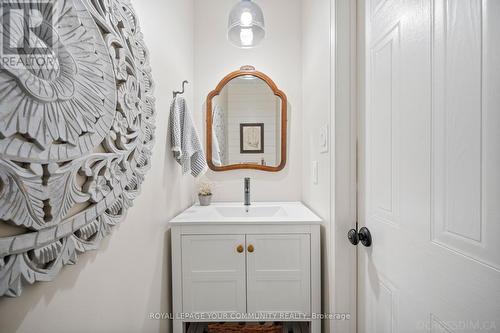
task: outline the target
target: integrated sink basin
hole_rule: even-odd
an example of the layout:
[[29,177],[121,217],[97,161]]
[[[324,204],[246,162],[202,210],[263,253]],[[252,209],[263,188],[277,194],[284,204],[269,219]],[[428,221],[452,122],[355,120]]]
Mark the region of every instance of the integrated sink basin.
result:
[[221,224],[230,222],[249,223],[263,222],[268,223],[281,223],[285,222],[292,223],[294,222],[299,223],[307,222],[314,223],[320,223],[321,219],[317,216],[303,204],[300,202],[265,202],[254,202],[249,206],[244,206],[243,203],[215,203],[205,207],[197,205],[192,206],[176,217],[170,222],[173,224],[179,224],[194,223],[192,224],[206,223]]
[[252,217],[261,218],[273,218],[279,216],[286,217],[286,212],[282,207],[276,206],[253,206],[239,207],[223,206],[215,207],[215,210],[222,216],[226,218],[248,218]]

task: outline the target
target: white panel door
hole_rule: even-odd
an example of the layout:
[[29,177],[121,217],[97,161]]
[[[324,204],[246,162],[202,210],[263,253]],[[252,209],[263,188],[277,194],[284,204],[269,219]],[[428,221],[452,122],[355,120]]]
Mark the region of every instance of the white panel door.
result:
[[311,293],[310,274],[310,236],[302,234],[291,234],[287,235],[247,235],[247,298],[248,312],[252,313],[261,312],[282,312],[310,314]]
[[372,248],[359,247],[359,333],[421,332],[500,332],[500,14],[500,0],[364,0],[362,20],[363,30],[364,83],[361,96],[365,106],[361,112],[360,143],[361,178],[360,225],[371,229],[373,240]]
[[245,235],[193,235],[191,236],[182,236],[182,268],[183,312],[190,313],[234,312],[241,313],[246,312],[245,259]]

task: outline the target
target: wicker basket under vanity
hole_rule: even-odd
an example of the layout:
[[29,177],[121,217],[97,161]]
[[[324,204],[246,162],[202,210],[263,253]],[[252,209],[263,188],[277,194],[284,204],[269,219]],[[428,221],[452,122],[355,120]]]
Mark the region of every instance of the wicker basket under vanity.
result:
[[208,324],[208,333],[235,333],[237,332],[242,333],[282,333],[283,329],[282,325],[277,323],[266,323],[262,324],[258,323],[215,323],[211,324]]

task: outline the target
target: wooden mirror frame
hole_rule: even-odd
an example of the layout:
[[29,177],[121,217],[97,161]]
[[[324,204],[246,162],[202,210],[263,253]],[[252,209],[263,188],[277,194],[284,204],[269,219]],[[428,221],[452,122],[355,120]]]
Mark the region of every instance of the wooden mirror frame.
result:
[[[286,164],[287,152],[287,98],[284,92],[279,89],[272,79],[265,74],[257,70],[252,66],[243,66],[238,70],[231,73],[222,79],[215,89],[208,94],[206,102],[206,139],[207,163],[211,170],[218,172],[241,169],[252,169],[273,172],[277,172],[283,170]],[[212,101],[214,97],[219,95],[224,87],[232,80],[241,76],[247,76],[249,75],[254,76],[266,82],[276,96],[278,96],[281,100],[281,160],[279,166],[268,166],[253,164],[235,164],[223,166],[215,166],[212,159],[212,124],[213,120],[212,111]]]

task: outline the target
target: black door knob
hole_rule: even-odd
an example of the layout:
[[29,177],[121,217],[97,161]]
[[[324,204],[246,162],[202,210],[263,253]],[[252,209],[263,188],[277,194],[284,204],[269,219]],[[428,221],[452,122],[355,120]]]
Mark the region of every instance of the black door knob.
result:
[[372,239],[371,234],[368,228],[364,227],[362,227],[359,231],[359,232],[355,229],[351,229],[348,233],[348,238],[352,245],[358,245],[360,241],[365,247],[370,247],[372,244]]
[[359,241],[358,233],[356,229],[351,229],[348,233],[348,238],[352,245],[358,245]]

